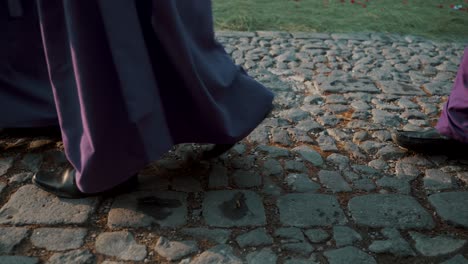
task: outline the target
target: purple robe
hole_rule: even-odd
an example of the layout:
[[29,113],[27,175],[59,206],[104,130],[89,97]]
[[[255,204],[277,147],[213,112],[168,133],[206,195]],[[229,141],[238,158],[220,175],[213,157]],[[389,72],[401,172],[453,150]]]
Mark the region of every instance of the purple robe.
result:
[[0,41],[0,112],[10,114],[0,116],[0,127],[27,127],[60,124],[67,157],[77,171],[77,184],[81,191],[91,193],[103,191],[123,182],[152,161],[157,159],[175,144],[189,142],[227,144],[234,143],[245,137],[261,122],[272,106],[273,94],[235,65],[214,37],[210,0],[205,0],[132,0],[77,1],[73,0],[38,0],[26,1],[21,18],[15,18],[8,14],[5,1],[0,1],[0,27],[5,30]]
[[465,48],[463,57],[461,62],[459,68],[454,85],[448,100],[444,106],[442,113],[436,126],[436,128],[441,134],[462,142],[468,143],[468,48]]

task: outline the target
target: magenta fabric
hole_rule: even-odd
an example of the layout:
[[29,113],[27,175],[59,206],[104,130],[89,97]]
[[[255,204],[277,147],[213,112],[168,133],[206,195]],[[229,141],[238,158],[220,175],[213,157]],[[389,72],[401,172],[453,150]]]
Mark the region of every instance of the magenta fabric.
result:
[[462,142],[468,143],[468,48],[465,48],[463,57],[461,61],[454,85],[448,100],[445,104],[438,122],[436,128],[441,134]]
[[[0,117],[0,127],[48,125],[58,118],[68,159],[77,171],[77,184],[81,191],[89,193],[104,191],[124,181],[152,161],[157,159],[175,144],[188,142],[228,144],[237,142],[247,135],[261,122],[272,106],[273,94],[235,65],[214,37],[211,9],[211,2],[207,0],[169,0],[165,1],[137,0],[111,0],[89,1],[63,0],[37,0],[37,9],[39,16],[36,21],[31,11],[34,7],[25,6],[23,18],[5,20],[8,28],[12,23],[22,23],[22,28],[31,31],[31,38],[22,39],[13,31],[7,40],[0,40],[6,47],[4,52],[21,48],[7,44],[14,40],[24,48],[34,42],[35,49],[25,58],[8,58],[17,66],[13,72],[22,74],[12,82],[0,67],[0,80],[7,80],[9,92],[0,91],[0,103],[14,97],[15,102],[10,107],[11,117]],[[37,69],[22,70],[21,65],[31,62],[38,63]],[[41,100],[43,109],[30,104]],[[21,83],[28,78],[35,80],[31,83]],[[37,79],[29,75],[39,72]],[[7,110],[0,104],[1,111]],[[38,39],[39,27],[41,34]],[[44,69],[48,74],[46,79]]]

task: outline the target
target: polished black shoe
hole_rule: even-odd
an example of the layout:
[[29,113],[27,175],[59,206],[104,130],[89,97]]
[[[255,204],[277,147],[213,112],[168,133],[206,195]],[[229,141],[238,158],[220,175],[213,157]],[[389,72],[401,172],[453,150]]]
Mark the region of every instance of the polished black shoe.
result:
[[123,193],[128,192],[136,188],[138,184],[138,180],[137,175],[133,176],[126,181],[107,191],[96,193],[84,193],[79,190],[76,184],[75,176],[76,170],[72,168],[67,168],[59,172],[53,171],[41,171],[35,174],[32,180],[33,183],[40,188],[59,197],[64,198],[69,198],[76,199],[94,196],[105,195],[103,196],[113,195],[117,195]]
[[401,147],[417,152],[430,155],[446,155],[450,156],[454,155],[458,156],[465,151],[468,144],[465,144],[445,136],[441,134],[435,129],[430,129],[425,131],[405,131],[397,130],[392,133],[392,137],[393,141]]

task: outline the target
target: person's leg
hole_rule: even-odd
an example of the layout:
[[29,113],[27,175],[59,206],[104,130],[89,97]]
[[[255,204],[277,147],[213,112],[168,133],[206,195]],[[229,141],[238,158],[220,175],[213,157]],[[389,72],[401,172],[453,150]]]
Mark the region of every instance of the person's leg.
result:
[[39,9],[47,59],[60,119],[67,156],[76,170],[75,176],[78,191],[85,193],[94,193],[107,190],[125,181],[150,161],[158,158],[174,144],[188,142],[231,144],[243,138],[260,123],[271,108],[273,94],[234,65],[231,59],[214,39],[210,0],[190,1],[111,0],[93,1],[41,0]]
[[443,109],[435,129],[431,129],[422,132],[412,131],[394,131],[393,138],[396,144],[409,149],[430,154],[448,154],[453,155],[466,154],[466,148],[468,145],[468,48],[466,48],[460,64],[458,72],[450,95]]

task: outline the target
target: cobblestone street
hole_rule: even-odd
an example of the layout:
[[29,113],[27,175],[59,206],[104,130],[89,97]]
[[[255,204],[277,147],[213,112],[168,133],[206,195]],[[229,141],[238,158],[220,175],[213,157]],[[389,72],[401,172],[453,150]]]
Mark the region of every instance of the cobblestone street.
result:
[[439,43],[416,37],[385,34],[345,34],[258,32],[217,32],[218,39],[237,63],[276,94],[274,110],[256,130],[220,158],[207,161],[199,159],[203,145],[181,145],[140,173],[139,191],[115,197],[96,197],[78,200],[59,199],[31,185],[31,176],[42,167],[64,161],[61,142],[47,137],[16,137],[0,133],[0,264],[65,263],[191,263],[195,264],[280,263],[290,264],[323,263],[336,264],[409,263],[468,264],[468,159],[420,155],[399,148],[391,140],[391,129],[419,130],[435,125],[443,103],[450,91],[465,47],[463,43]]

